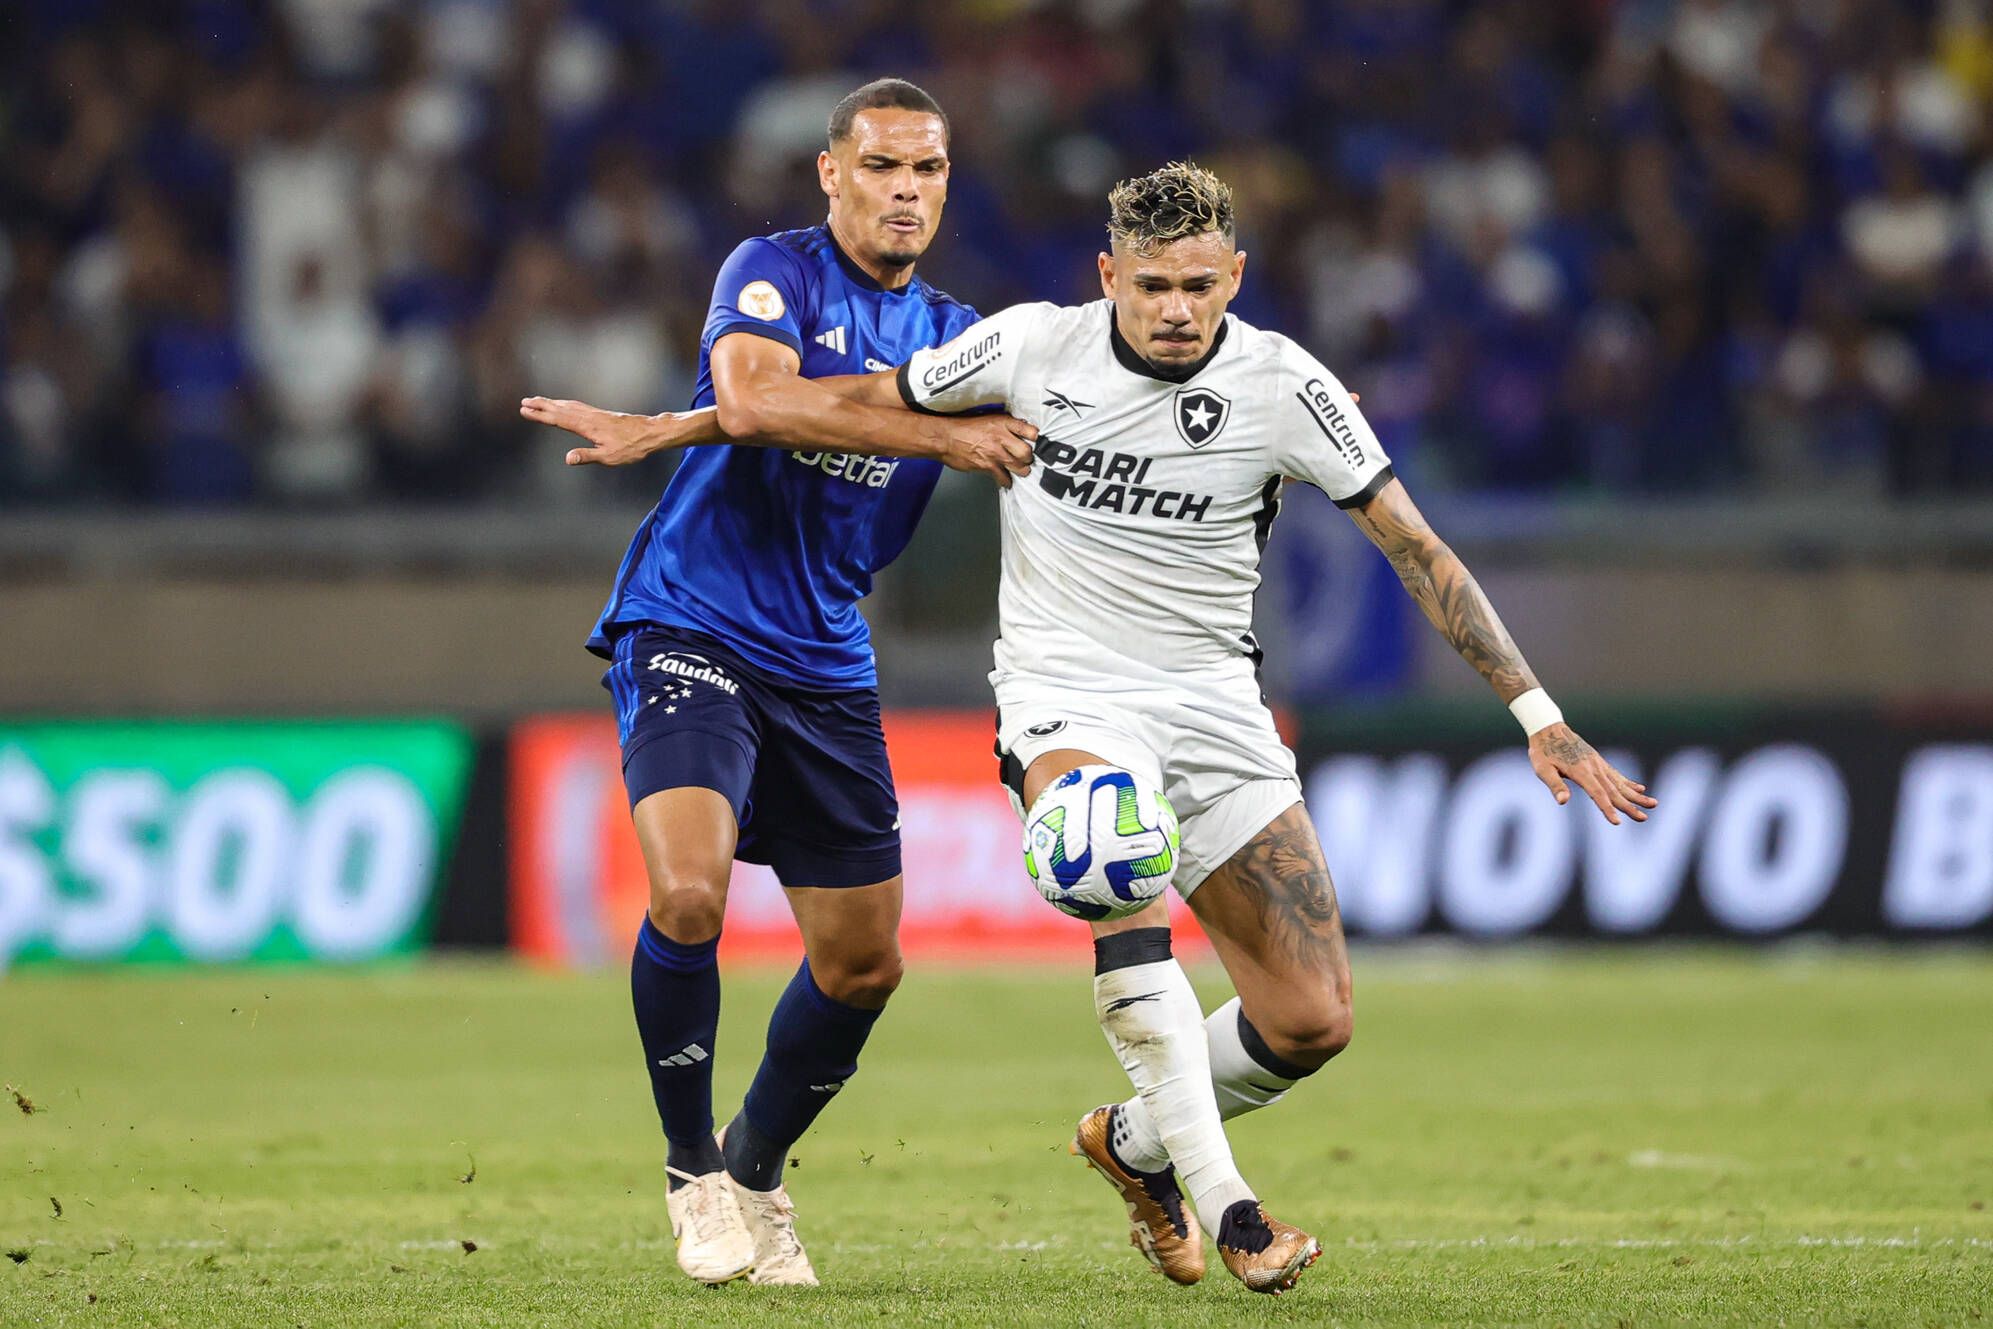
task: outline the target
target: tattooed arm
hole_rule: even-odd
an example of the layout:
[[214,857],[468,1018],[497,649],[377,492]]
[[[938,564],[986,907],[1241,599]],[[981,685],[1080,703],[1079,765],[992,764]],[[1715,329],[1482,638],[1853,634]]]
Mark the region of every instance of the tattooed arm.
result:
[[[1388,559],[1409,593],[1436,628],[1491,686],[1506,705],[1539,683],[1480,586],[1458,556],[1432,530],[1400,482],[1393,479],[1366,505],[1350,510],[1355,523]],[[1590,796],[1610,822],[1618,824],[1621,811],[1642,822],[1655,801],[1645,795],[1645,786],[1626,779],[1562,721],[1539,730],[1528,740],[1532,767],[1561,804],[1570,798],[1566,779],[1574,781]]]

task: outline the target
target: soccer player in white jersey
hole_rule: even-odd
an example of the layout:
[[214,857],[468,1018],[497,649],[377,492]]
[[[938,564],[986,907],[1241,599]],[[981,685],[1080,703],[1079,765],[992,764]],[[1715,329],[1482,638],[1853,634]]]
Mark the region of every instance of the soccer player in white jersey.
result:
[[[1288,476],[1320,486],[1385,554],[1429,619],[1508,704],[1527,733],[1532,767],[1561,804],[1575,782],[1614,825],[1656,804],[1564,723],[1472,575],[1420,515],[1348,391],[1302,347],[1226,314],[1243,274],[1228,187],[1206,171],[1180,163],[1116,187],[1110,198],[1110,250],[1098,259],[1105,300],[1074,308],[1032,303],[1004,310],[889,374],[819,381],[860,402],[947,413],[999,405],[1039,429],[1033,475],[1001,492],[1003,561],[994,674],[1003,775],[1022,812],[1065,771],[1097,762],[1143,772],[1161,786],[1181,819],[1182,849],[1175,880],[1239,994],[1206,1018],[1171,949],[1164,901],[1126,919],[1094,923],[1096,1014],[1138,1093],[1083,1117],[1072,1147],[1113,1183],[1128,1208],[1134,1244],[1174,1282],[1195,1283],[1205,1271],[1200,1226],[1212,1228],[1225,1266],[1254,1291],[1283,1292],[1320,1253],[1314,1237],[1267,1217],[1231,1157],[1222,1120],[1268,1106],[1346,1047],[1352,1032],[1352,979],[1334,890],[1287,750],[1261,697],[1250,619],[1260,555]],[[706,441],[707,424],[679,416],[669,425],[595,423],[597,433],[644,429],[673,446]]]

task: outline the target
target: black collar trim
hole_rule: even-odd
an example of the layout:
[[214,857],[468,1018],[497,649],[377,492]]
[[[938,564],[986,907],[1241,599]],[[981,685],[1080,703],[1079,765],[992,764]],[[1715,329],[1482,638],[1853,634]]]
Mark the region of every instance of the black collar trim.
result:
[[822,228],[839,265],[849,279],[862,289],[891,296],[901,296],[914,292],[918,285],[918,278],[910,276],[909,281],[900,288],[886,288],[854,261],[840,245],[827,221]]
[[1197,361],[1180,370],[1166,371],[1157,368],[1133,350],[1120,333],[1114,311],[1110,309],[1109,324],[1111,346],[1115,357],[1122,367],[1133,373],[1160,381],[1182,384],[1188,381],[1209,364],[1222,348],[1229,330],[1229,322],[1222,320],[1209,351]]

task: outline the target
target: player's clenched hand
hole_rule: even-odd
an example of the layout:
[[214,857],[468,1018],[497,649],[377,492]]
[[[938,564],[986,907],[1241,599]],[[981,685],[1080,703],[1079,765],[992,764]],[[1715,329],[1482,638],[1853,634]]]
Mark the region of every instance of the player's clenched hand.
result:
[[1531,766],[1561,804],[1569,802],[1570,792],[1566,780],[1574,782],[1589,795],[1609,822],[1618,826],[1621,811],[1637,821],[1646,821],[1646,809],[1657,807],[1657,800],[1647,795],[1645,785],[1627,779],[1566,724],[1561,721],[1539,730],[1528,740]]
[[1033,454],[1032,444],[1039,435],[1036,427],[1007,415],[989,415],[948,420],[944,425],[945,435],[940,459],[951,468],[967,472],[980,472],[992,476],[1000,486],[1008,488],[1013,476],[1029,475]]
[[575,466],[588,464],[619,466],[635,462],[672,443],[660,432],[658,417],[607,411],[579,401],[530,397],[521,401],[520,414],[528,420],[561,428],[584,439],[589,446],[570,450],[565,457],[567,464]]

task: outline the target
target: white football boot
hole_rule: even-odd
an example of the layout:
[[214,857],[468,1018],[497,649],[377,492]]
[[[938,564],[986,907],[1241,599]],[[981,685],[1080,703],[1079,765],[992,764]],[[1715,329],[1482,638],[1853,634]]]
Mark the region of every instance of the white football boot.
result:
[[819,1281],[796,1232],[794,1222],[796,1210],[783,1186],[764,1192],[749,1189],[728,1178],[747,1230],[752,1236],[754,1265],[748,1276],[750,1283],[760,1285],[817,1286]]
[[754,1264],[756,1241],[749,1233],[725,1169],[694,1177],[668,1167],[666,1171],[687,1184],[667,1192],[667,1209],[677,1248],[677,1263],[688,1276],[705,1284],[720,1284],[747,1274]]
[[[748,1282],[755,1285],[818,1286],[819,1281],[794,1228],[796,1211],[783,1185],[766,1192],[751,1190],[724,1173],[753,1244],[753,1266]],[[725,1126],[715,1136],[724,1148]]]

